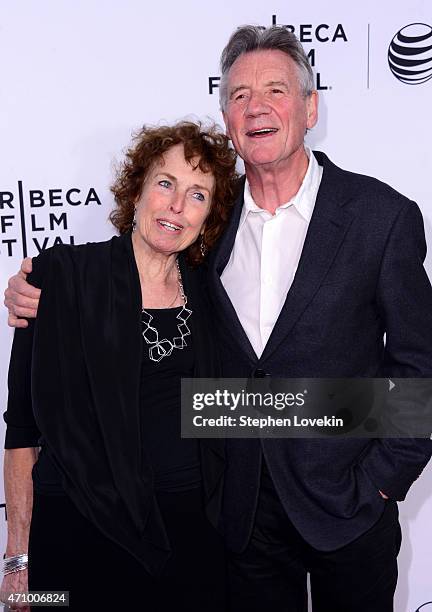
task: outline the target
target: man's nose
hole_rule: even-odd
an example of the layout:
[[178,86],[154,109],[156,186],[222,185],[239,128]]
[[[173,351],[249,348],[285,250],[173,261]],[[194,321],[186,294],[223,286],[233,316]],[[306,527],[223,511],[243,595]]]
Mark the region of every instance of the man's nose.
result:
[[253,92],[249,98],[247,107],[246,111],[247,115],[252,116],[257,116],[263,114],[267,114],[270,112],[270,108],[265,98],[264,94],[257,92]]

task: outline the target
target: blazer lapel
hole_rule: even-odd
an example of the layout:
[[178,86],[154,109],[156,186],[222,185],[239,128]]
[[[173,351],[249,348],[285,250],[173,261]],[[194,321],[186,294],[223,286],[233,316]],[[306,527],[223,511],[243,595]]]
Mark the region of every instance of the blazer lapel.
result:
[[[219,357],[215,344],[214,333],[211,324],[208,299],[205,294],[205,271],[198,268],[194,269],[188,267],[184,256],[180,253],[179,262],[185,292],[188,299],[188,306],[192,311],[192,315],[188,321],[191,330],[194,353],[195,364],[193,376],[197,378],[215,378],[220,376],[221,372]],[[201,441],[223,458],[224,454],[224,446],[221,439],[206,438]]]
[[346,192],[337,167],[332,164],[323,153],[315,153],[320,165],[324,166],[323,174],[314,210],[307,233],[304,245],[295,277],[279,316],[264,350],[260,360],[264,361],[275,351],[280,343],[284,340],[298,320],[316,293],[333,262],[342,243],[353,219],[352,215],[341,207],[350,199],[350,194]]

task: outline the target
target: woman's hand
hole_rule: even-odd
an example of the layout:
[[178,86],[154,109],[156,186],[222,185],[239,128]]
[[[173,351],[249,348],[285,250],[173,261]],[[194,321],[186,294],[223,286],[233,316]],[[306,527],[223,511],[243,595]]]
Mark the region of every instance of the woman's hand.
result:
[[19,602],[12,602],[7,599],[12,593],[27,593],[28,589],[28,570],[27,569],[8,574],[4,577],[0,589],[0,600],[5,603],[5,610],[18,610],[21,612],[30,612],[30,606]]
[[[32,469],[37,459],[39,451],[38,447],[5,449],[4,457],[4,483],[7,513],[7,527],[8,533],[6,551],[6,559],[26,554],[28,550],[29,536],[33,502],[33,492]],[[8,602],[8,596],[12,593],[26,593],[28,589],[28,569],[23,569],[4,576],[1,588],[0,599],[8,605],[8,609],[29,612],[30,605],[20,602]],[[15,562],[25,560],[15,558]]]

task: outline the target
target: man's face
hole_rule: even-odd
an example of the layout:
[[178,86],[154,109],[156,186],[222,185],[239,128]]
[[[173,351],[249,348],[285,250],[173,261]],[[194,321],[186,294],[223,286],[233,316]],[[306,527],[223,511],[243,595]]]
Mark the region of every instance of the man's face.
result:
[[313,92],[310,96],[304,97],[301,91],[298,75],[298,68],[292,59],[284,52],[271,50],[262,50],[243,54],[233,64],[228,75],[227,105],[223,113],[228,135],[241,158],[250,166],[283,167],[289,162],[291,156],[302,148],[306,128],[312,128],[317,120],[317,93]]

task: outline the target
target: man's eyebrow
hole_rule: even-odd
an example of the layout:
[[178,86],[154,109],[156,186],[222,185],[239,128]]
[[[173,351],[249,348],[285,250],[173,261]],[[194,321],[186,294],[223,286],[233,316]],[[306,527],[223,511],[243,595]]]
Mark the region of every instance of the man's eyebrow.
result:
[[[284,87],[288,89],[289,87],[288,83],[286,81],[278,80],[272,80],[267,82],[263,85],[266,87],[273,86],[280,86]],[[240,84],[236,86],[230,91],[230,98],[236,94],[239,90],[248,89],[249,89],[248,85]]]
[[230,97],[231,97],[240,90],[247,89],[248,87],[248,86],[242,84],[235,86],[230,92]]
[[288,88],[288,83],[284,81],[278,80],[273,80],[271,81],[267,81],[269,82],[265,83],[265,86],[282,86],[286,88]]

